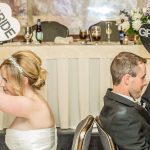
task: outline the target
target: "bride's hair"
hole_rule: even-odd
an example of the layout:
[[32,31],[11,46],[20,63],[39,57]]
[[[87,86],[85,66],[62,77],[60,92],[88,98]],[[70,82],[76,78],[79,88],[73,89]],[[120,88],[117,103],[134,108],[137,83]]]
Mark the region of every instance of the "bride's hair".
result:
[[41,59],[33,52],[28,50],[23,50],[25,51],[19,51],[13,54],[12,55],[11,57],[5,60],[4,61],[0,66],[0,70],[3,66],[4,67],[6,74],[8,79],[7,79],[10,83],[16,95],[22,95],[23,93],[24,82],[23,77],[27,77],[29,85],[31,86],[33,90],[40,90],[41,88],[45,83],[46,75],[46,71],[45,69],[41,67],[42,63]]

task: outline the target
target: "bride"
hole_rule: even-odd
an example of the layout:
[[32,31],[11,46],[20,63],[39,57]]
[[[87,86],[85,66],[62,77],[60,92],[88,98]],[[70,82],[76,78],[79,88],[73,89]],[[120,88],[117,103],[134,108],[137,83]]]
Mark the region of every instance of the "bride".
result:
[[42,63],[40,58],[36,54],[31,51],[19,51],[14,53],[11,57],[5,60],[0,66],[0,73],[1,75],[0,84],[3,89],[4,93],[0,93],[0,111],[2,111],[17,117],[6,131],[5,141],[9,149],[14,150],[56,150],[55,144],[56,146],[55,133],[56,133],[54,117],[51,109],[49,105],[42,95],[38,92],[45,83],[46,74],[46,70],[41,67]]

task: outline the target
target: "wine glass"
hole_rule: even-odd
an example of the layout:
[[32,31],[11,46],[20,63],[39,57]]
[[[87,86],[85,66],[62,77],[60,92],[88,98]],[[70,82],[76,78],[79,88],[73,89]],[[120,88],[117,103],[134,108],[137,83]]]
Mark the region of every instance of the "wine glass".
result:
[[89,34],[88,30],[84,29],[80,29],[79,34],[79,36],[82,42],[82,44],[85,44],[86,42],[86,38],[87,38]]
[[106,31],[108,43],[110,43],[110,36],[112,32],[111,25],[112,27],[112,22],[107,21],[106,24]]
[[91,32],[92,40],[96,42],[96,46],[97,45],[101,38],[101,27],[96,25],[95,25],[91,27]]
[[25,26],[25,32],[24,36],[26,40],[26,44],[28,44],[32,41],[31,40],[33,34],[32,33],[31,27],[27,26],[26,28]]

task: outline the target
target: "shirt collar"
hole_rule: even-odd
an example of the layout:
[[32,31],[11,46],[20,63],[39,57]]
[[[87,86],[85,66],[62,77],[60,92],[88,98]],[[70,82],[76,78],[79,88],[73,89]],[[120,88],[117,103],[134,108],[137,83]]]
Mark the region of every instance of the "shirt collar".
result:
[[112,92],[121,96],[135,103],[138,103],[138,100],[132,98],[132,97],[118,93],[114,92],[113,90]]

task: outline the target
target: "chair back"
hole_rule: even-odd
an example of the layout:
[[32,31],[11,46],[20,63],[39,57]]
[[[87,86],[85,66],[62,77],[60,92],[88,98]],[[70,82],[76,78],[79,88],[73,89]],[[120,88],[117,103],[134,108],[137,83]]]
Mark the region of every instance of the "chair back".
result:
[[88,149],[90,142],[92,130],[94,121],[94,117],[90,115],[88,116],[79,123],[76,128],[74,135],[72,147],[72,150],[88,150]]
[[100,140],[104,150],[117,150],[117,148],[116,148],[114,143],[112,139],[109,134],[105,131],[100,120],[99,116],[96,116],[95,121],[96,124],[98,129]]
[[[65,25],[58,23],[60,22],[52,21],[42,21],[41,24],[42,29],[43,33],[43,41],[46,42],[50,41],[54,42],[55,38],[58,36],[62,37],[66,37],[69,36],[69,30]],[[33,31],[36,30],[36,25],[33,25],[32,28]]]
[[[96,26],[100,26],[101,28],[101,40],[99,41],[108,41],[108,36],[107,38],[106,30],[107,26],[106,21],[101,21],[97,23],[92,25],[89,27],[89,31],[91,31],[91,28],[96,25]],[[110,25],[112,32],[110,36],[110,41],[116,42],[120,40],[119,36],[119,32],[116,24],[116,21],[110,21],[111,23],[111,27]],[[92,41],[92,36],[91,39]]]

